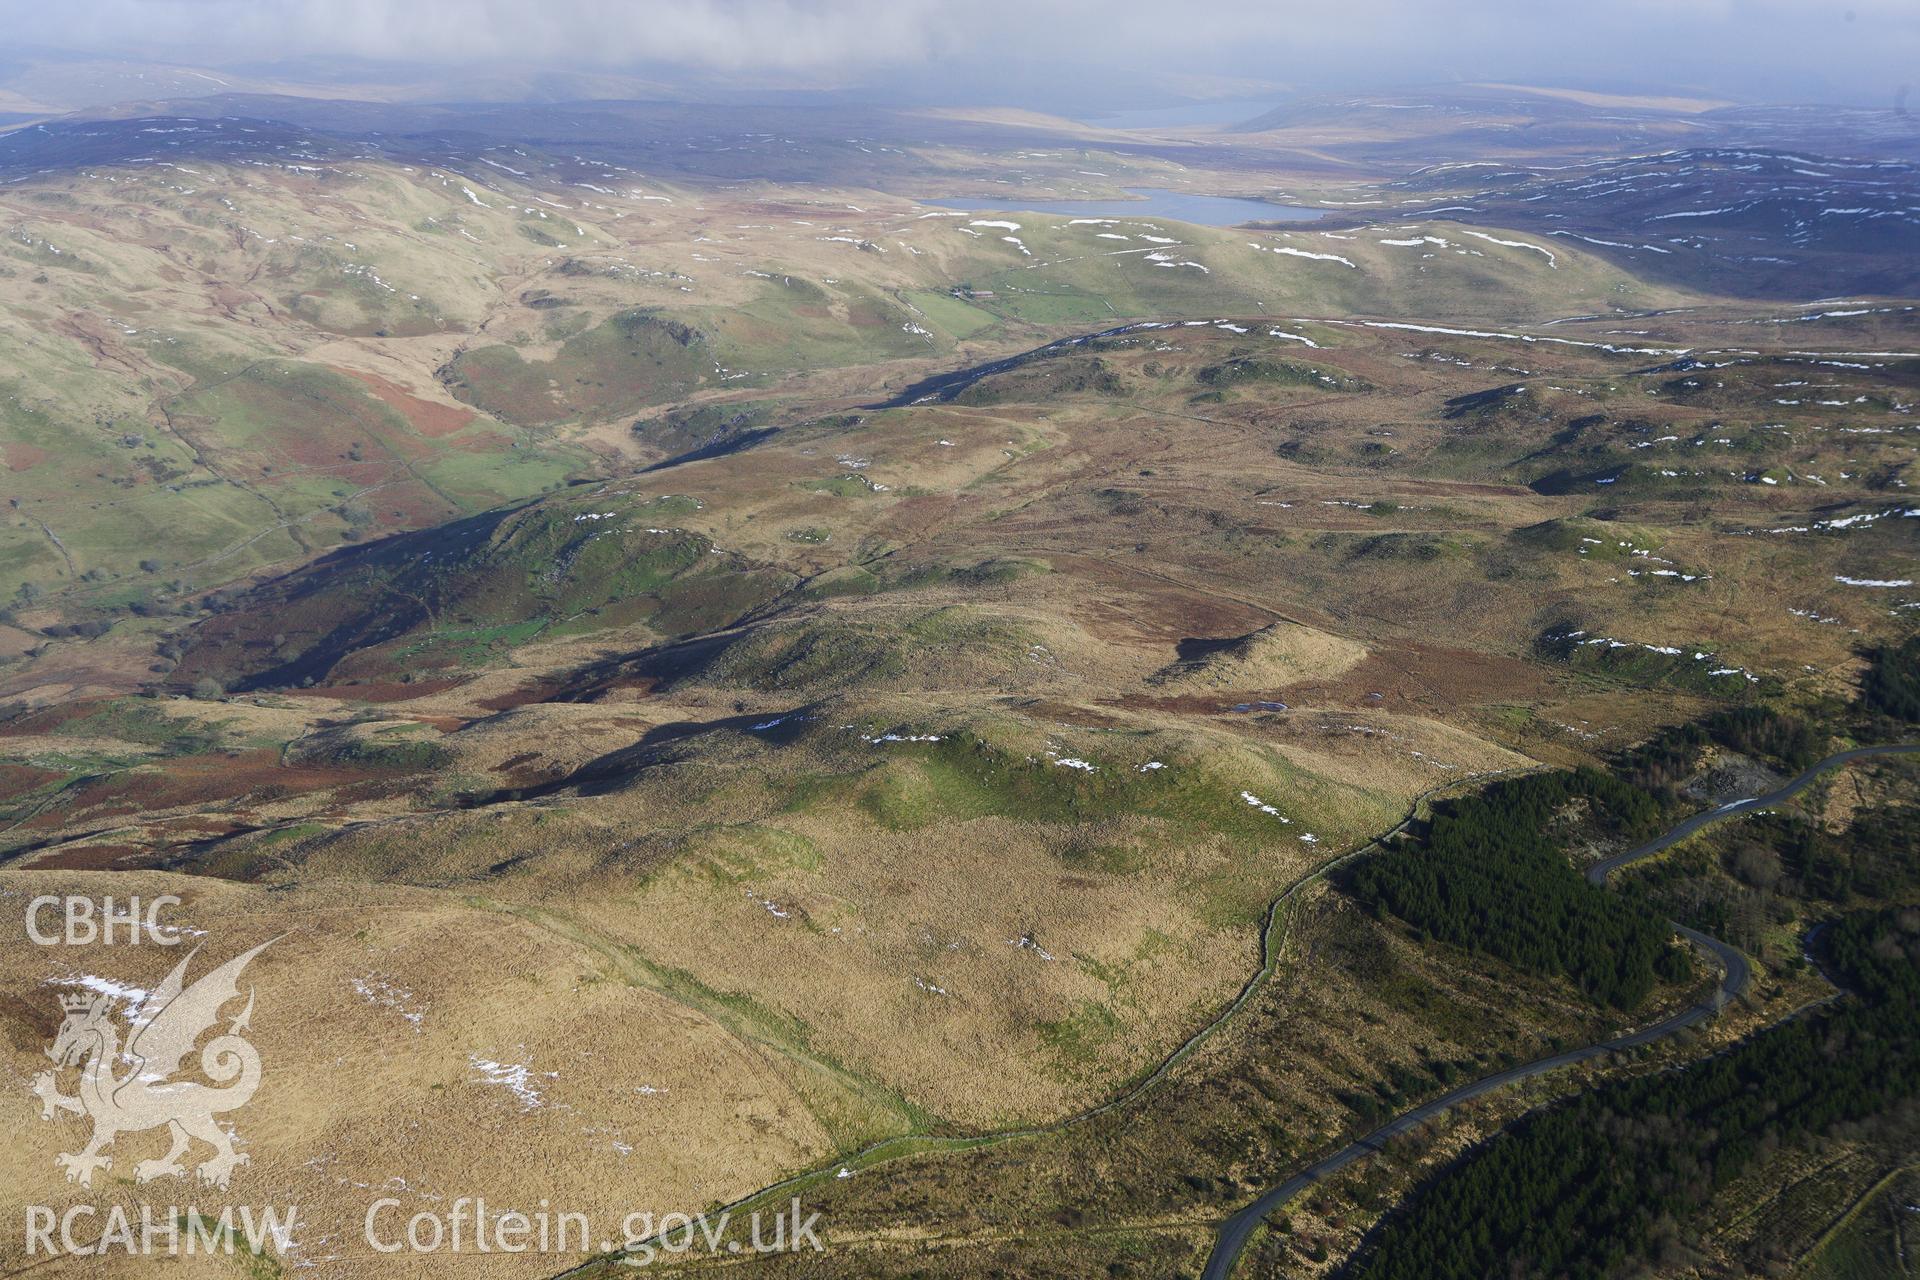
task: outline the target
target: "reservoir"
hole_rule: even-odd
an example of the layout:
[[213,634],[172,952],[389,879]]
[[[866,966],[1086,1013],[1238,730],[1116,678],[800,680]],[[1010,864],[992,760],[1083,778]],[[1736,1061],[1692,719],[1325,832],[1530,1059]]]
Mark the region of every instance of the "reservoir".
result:
[[1120,110],[1101,115],[1081,118],[1083,123],[1103,128],[1128,130],[1193,129],[1222,129],[1261,117],[1274,109],[1279,104],[1270,100],[1237,99],[1154,108]]
[[1271,203],[1261,200],[1204,195],[1163,189],[1141,188],[1128,190],[1136,199],[1112,200],[1025,201],[1018,198],[920,199],[919,203],[937,207],[975,211],[1022,211],[1081,217],[1154,217],[1224,228],[1249,222],[1306,221],[1320,218],[1327,210]]

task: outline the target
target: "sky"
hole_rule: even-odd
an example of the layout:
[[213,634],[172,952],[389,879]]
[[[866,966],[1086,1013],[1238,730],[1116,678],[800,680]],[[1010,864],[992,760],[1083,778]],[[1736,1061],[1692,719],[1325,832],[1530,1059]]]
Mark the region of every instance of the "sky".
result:
[[1920,68],[1920,0],[1346,0],[1339,4],[1270,0],[767,0],[64,0],[0,0],[0,58],[29,44],[85,55],[152,59],[208,68],[303,64],[307,69],[405,62],[421,75],[503,68],[644,73],[707,83],[835,88],[1050,107],[1065,96],[1151,105],[1172,95],[1264,97],[1289,92],[1490,80],[1616,91],[1680,91],[1744,101],[1831,101],[1890,107]]

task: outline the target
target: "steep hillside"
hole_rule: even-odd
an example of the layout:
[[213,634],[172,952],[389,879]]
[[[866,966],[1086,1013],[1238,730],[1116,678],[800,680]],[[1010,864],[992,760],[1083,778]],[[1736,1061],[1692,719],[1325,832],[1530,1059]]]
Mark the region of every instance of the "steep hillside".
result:
[[708,538],[664,523],[699,506],[685,498],[637,499],[604,488],[390,538],[375,546],[336,553],[244,597],[244,608],[215,616],[195,630],[193,644],[171,678],[183,688],[206,678],[237,687],[310,685],[319,680],[350,681],[356,673],[431,675],[446,667],[465,667],[534,639],[618,626],[672,639],[724,627],[793,584],[791,576],[719,550]]
[[0,143],[0,162],[19,171],[0,196],[0,266],[10,287],[0,311],[0,428],[17,503],[0,549],[0,583],[38,623],[89,621],[134,607],[164,612],[195,593],[362,538],[433,523],[680,452],[627,429],[639,418],[717,412],[750,401],[762,422],[789,420],[910,386],[935,368],[1030,347],[1062,332],[1130,317],[1382,313],[1459,321],[1661,307],[1681,300],[1569,245],[1424,224],[1399,235],[1205,228],[1147,218],[939,212],[866,190],[801,194],[769,186],[692,190],[563,156],[495,148],[404,163],[367,144],[263,122],[149,119],[48,125]]

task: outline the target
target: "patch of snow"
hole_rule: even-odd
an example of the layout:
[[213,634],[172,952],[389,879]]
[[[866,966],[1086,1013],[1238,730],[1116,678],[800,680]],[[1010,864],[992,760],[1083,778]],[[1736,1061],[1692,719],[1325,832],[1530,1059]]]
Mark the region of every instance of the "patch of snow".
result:
[[410,1007],[415,995],[409,990],[382,978],[351,978],[350,984],[357,994],[371,1004],[394,1011],[411,1024],[416,1033],[422,1032],[423,1012]]
[[469,1053],[469,1064],[478,1074],[479,1082],[502,1086],[511,1090],[519,1101],[523,1111],[531,1111],[543,1105],[544,1100],[535,1081],[557,1079],[558,1072],[534,1072],[528,1064],[505,1064],[480,1058],[476,1053]]
[[1265,802],[1249,791],[1243,790],[1240,794],[1243,801],[1251,807],[1256,808],[1261,812],[1276,818],[1283,824],[1290,824],[1290,819],[1281,815],[1277,808]]
[[1476,231],[1467,231],[1466,234],[1500,246],[1531,250],[1542,254],[1548,259],[1550,267],[1557,269],[1557,257],[1549,250],[1541,246],[1525,242],[1501,239],[1485,233]]
[[1351,268],[1357,269],[1356,263],[1340,255],[1308,251],[1289,246],[1271,246],[1250,242],[1250,246],[1256,250],[1307,259],[1337,262]]
[[149,991],[92,974],[83,974],[74,978],[49,979],[46,985],[69,986],[78,986],[111,999],[125,1002],[128,1006],[124,1011],[126,1017],[132,1021],[140,1007],[148,999]]

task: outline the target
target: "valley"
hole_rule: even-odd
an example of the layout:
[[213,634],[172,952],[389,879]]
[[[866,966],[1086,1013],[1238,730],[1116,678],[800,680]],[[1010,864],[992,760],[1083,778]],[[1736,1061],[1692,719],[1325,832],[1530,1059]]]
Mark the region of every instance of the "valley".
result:
[[[1764,149],[1753,112],[1533,102],[1526,145],[1487,140],[1515,99],[1487,86],[1427,112],[1301,105],[1234,130],[1116,129],[1015,113],[602,104],[420,107],[239,95],[144,104],[0,132],[0,443],[10,484],[0,552],[0,896],[169,893],[220,953],[273,940],[251,971],[274,1105],[246,1112],[248,1196],[301,1204],[306,1227],[261,1274],[374,1275],[359,1223],[374,1190],[414,1213],[466,1196],[619,1217],[803,1201],[823,1214],[827,1252],[752,1263],[788,1276],[1421,1275],[1444,1242],[1432,1216],[1485,1195],[1523,1142],[1579,1167],[1553,1117],[1618,1112],[1666,1081],[1718,1131],[1747,1134],[1714,1065],[1790,1057],[1809,1024],[1888,1047],[1882,1091],[1824,1111],[1795,1094],[1720,1179],[1588,1227],[1647,1275],[1819,1274],[1836,1249],[1883,1249],[1873,1224],[1750,1215],[1773,1192],[1844,1203],[1902,1179],[1913,1043],[1899,1028],[1913,929],[1920,349],[1912,156],[1820,154],[1879,126],[1835,118]],[[179,958],[101,946],[48,952],[14,937],[0,955],[12,1203],[139,1202],[130,1173],[84,1188],[48,1177],[69,1136],[36,1118],[54,986],[144,996]],[[614,1241],[571,1256],[410,1256],[405,1275],[615,1274]],[[1665,1136],[1631,1149],[1663,1178],[1700,1154]],[[702,1274],[735,1262],[693,1253],[650,1265]],[[1540,1241],[1502,1219],[1512,1258]],[[0,1267],[39,1269],[8,1237]]]

